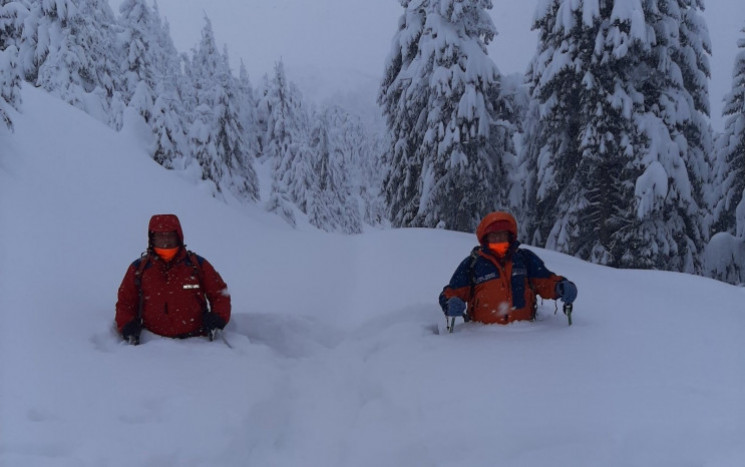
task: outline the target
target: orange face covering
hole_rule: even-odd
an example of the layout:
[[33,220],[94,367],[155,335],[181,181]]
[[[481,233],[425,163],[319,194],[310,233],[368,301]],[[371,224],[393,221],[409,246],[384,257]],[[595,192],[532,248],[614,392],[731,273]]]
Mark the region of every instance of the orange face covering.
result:
[[174,248],[153,248],[156,254],[166,262],[170,262],[176,255],[178,253],[179,247]]
[[509,248],[510,244],[509,242],[501,242],[497,243],[489,243],[488,246],[489,249],[500,257],[504,257],[507,252]]

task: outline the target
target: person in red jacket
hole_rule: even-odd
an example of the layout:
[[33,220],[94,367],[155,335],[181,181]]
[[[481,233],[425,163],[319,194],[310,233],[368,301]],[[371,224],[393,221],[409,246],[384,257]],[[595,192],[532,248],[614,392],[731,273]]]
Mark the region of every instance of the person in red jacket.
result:
[[481,221],[476,232],[480,245],[474,248],[470,256],[462,261],[438,298],[444,314],[449,317],[461,317],[487,324],[506,324],[514,321],[534,319],[537,305],[536,295],[549,299],[560,299],[569,305],[577,298],[577,289],[573,282],[548,270],[541,259],[529,250],[519,248],[520,244],[517,240],[517,224],[513,216],[505,212],[491,212]]
[[115,320],[119,334],[130,343],[137,346],[142,328],[162,336],[177,338],[211,335],[229,322],[231,311],[230,295],[222,278],[207,260],[186,249],[182,230],[178,217],[172,214],[152,215],[148,229],[148,250],[130,265],[119,288]]

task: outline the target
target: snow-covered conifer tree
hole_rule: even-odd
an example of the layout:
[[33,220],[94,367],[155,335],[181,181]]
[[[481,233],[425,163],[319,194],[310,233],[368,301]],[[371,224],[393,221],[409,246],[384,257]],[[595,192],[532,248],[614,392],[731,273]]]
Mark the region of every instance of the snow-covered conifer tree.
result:
[[[527,119],[530,97],[529,87],[525,82],[525,76],[521,73],[515,73],[508,75],[501,75],[500,88],[503,105],[503,111],[507,116],[507,120],[515,122],[516,133],[513,139],[516,143],[515,152],[519,155],[523,153],[522,149],[525,144],[524,137],[524,123]],[[517,157],[510,168],[508,175],[508,184],[509,190],[507,194],[506,204],[518,221],[518,238],[522,239],[527,237],[529,221],[529,210],[525,208],[527,193],[531,192],[530,182],[535,178],[525,172],[526,167],[523,159]]]
[[[109,117],[100,115],[101,110],[92,107],[87,96],[92,93],[99,98],[112,99],[116,86],[116,72],[117,55],[114,48],[115,20],[107,1],[102,0],[41,0],[32,4],[24,25],[20,54],[26,79],[80,108],[102,119]],[[102,110],[111,108],[111,102],[98,102]]]
[[214,146],[214,150],[204,152],[204,148],[195,147],[195,157],[203,168],[203,178],[213,180],[219,190],[228,189],[240,198],[254,200],[258,199],[258,182],[253,166],[253,160],[243,139],[239,104],[236,94],[237,86],[229,68],[227,57],[217,51],[210,20],[205,18],[205,25],[202,31],[202,39],[199,45],[194,51],[190,64],[190,75],[197,107],[196,114],[190,133],[192,142],[196,128],[201,136],[198,140],[209,141],[209,147]]
[[259,127],[257,123],[256,110],[257,105],[250,79],[248,73],[242,60],[241,59],[237,87],[237,97],[239,100],[241,112],[241,125],[244,131],[244,139],[246,143],[247,151],[248,155],[254,158],[258,158],[261,153],[261,149],[259,131]]
[[302,105],[300,93],[287,79],[282,61],[275,64],[275,69],[259,105],[261,117],[265,119],[266,133],[262,136],[263,148],[263,158],[269,162],[272,169],[273,179],[269,205],[272,210],[285,213],[289,211],[288,203],[294,204],[303,212],[307,212],[308,191],[313,176],[310,152],[308,148],[308,118]]
[[636,95],[628,76],[634,52],[641,47],[643,37],[638,37],[640,25],[633,22],[634,18],[618,16],[612,19],[614,2],[552,0],[539,6],[534,27],[540,32],[539,47],[528,72],[532,100],[526,123],[525,145],[529,192],[526,206],[532,243],[570,253],[602,263],[615,264],[615,236],[630,223],[623,212],[633,200],[633,187],[624,179],[628,156],[633,152],[636,131],[631,112]]
[[155,52],[155,81],[155,100],[153,104],[151,126],[154,132],[155,144],[152,150],[152,156],[155,161],[168,168],[176,168],[182,166],[186,161],[187,150],[186,145],[186,112],[182,99],[182,93],[179,88],[184,78],[181,72],[181,59],[171,39],[167,22],[161,22],[157,12],[157,3],[154,11],[157,45]]
[[8,129],[12,129],[11,109],[18,109],[21,103],[20,92],[21,79],[18,58],[19,51],[17,46],[20,40],[23,20],[28,13],[27,7],[20,2],[1,0],[0,5],[0,119]]
[[[733,72],[732,88],[725,97],[725,106],[722,113],[726,117],[724,133],[717,139],[717,151],[719,164],[717,168],[714,187],[717,191],[717,202],[714,208],[714,220],[713,231],[735,233],[736,221],[736,209],[742,198],[745,187],[745,37],[738,39],[738,46],[740,50],[736,57]],[[741,32],[745,33],[745,27]]]
[[507,172],[514,163],[511,124],[500,118],[502,103],[500,98],[498,70],[486,53],[486,46],[497,33],[487,11],[493,6],[491,0],[400,0],[405,11],[401,18],[386,65],[378,101],[383,108],[392,137],[390,177],[386,181],[386,197],[390,207],[393,224],[397,226],[442,226],[452,229],[471,231],[488,211],[506,204]]
[[[711,151],[711,131],[708,124],[709,102],[707,81],[710,73],[708,63],[711,47],[707,28],[701,14],[703,7],[701,0],[650,0],[651,5],[645,12],[647,25],[651,27],[653,34],[648,33],[648,47],[644,63],[637,66],[637,71],[649,70],[649,76],[637,80],[634,85],[644,96],[643,112],[635,116],[637,127],[647,140],[646,151],[636,156],[643,173],[635,181],[635,208],[637,224],[621,241],[631,246],[625,253],[623,265],[673,270],[699,273],[701,266],[700,254],[707,236],[705,218],[701,210],[704,205],[703,188],[709,173],[706,154]],[[664,180],[659,177],[664,174],[667,179],[666,196],[662,196]]]
[[[120,23],[125,27],[121,43],[123,47],[121,69],[122,77],[122,96],[125,103],[131,107],[136,104],[136,109],[145,121],[149,123],[152,117],[154,96],[155,98],[157,57],[156,52],[159,42],[156,35],[158,32],[157,21],[152,12],[144,0],[125,0],[120,6]],[[134,99],[136,93],[138,98]]]
[[194,118],[188,130],[187,139],[188,144],[191,151],[191,156],[199,165],[201,169],[201,179],[214,182],[217,191],[221,191],[217,181],[222,180],[223,172],[221,165],[218,163],[219,159],[217,152],[214,129],[214,111],[206,104],[201,104],[195,110]]
[[231,178],[226,181],[233,191],[241,197],[255,201],[259,198],[258,185],[258,179],[254,169],[254,153],[245,137],[245,130],[243,126],[243,96],[239,88],[239,83],[230,71],[227,50],[225,50],[217,70],[216,79],[220,86],[220,91],[217,96],[217,148],[223,164],[227,167]]
[[388,173],[381,160],[386,146],[383,137],[376,133],[375,129],[365,125],[359,117],[351,114],[338,106],[332,106],[324,111],[325,117],[328,123],[329,136],[333,146],[338,148],[338,152],[343,155],[344,171],[349,182],[352,194],[357,200],[356,204],[361,211],[360,215],[361,221],[369,225],[380,225],[387,217],[385,206],[385,200],[382,193],[383,181]]
[[266,144],[265,139],[269,134],[268,127],[268,121],[270,116],[271,110],[269,106],[270,103],[268,97],[270,86],[269,76],[264,73],[260,83],[255,90],[254,95],[255,101],[254,106],[254,122],[259,148],[259,156],[263,161],[267,159],[263,157]]
[[8,129],[13,129],[13,123],[11,117],[11,109],[17,109],[20,104],[20,76],[17,64],[18,49],[14,44],[0,49],[0,119]]
[[[310,180],[311,185],[307,198],[307,213],[311,224],[326,231],[337,231],[349,234],[360,233],[362,229],[359,205],[352,186],[349,167],[349,162],[353,156],[345,139],[344,111],[335,107],[326,110],[314,119],[315,122],[311,131],[310,142],[313,176]],[[339,125],[334,127],[332,120]]]
[[713,228],[716,233],[711,239],[705,250],[705,271],[709,276],[732,283],[741,284],[745,283],[745,38],[740,38],[737,43],[740,50],[736,57],[733,73],[732,88],[726,97],[723,113],[726,118],[724,133],[717,139],[717,152],[719,165],[716,169],[715,184],[717,199],[713,212]]
[[384,186],[383,182],[389,175],[389,168],[385,163],[384,157],[386,153],[386,149],[391,147],[386,135],[382,133],[363,129],[365,133],[365,144],[360,147],[359,160],[352,166],[357,168],[359,182],[357,191],[362,209],[362,220],[364,224],[374,226],[387,224],[389,220],[389,215],[383,190]]
[[531,188],[526,205],[531,211],[532,242],[595,261],[616,266],[669,269],[692,272],[699,270],[699,254],[703,239],[701,219],[702,188],[708,169],[705,153],[711,142],[706,119],[708,112],[708,35],[696,0],[629,0],[622,2],[606,0],[545,0],[537,8],[535,26],[540,32],[539,48],[528,73],[533,101],[526,124],[525,164],[536,179],[527,182]]

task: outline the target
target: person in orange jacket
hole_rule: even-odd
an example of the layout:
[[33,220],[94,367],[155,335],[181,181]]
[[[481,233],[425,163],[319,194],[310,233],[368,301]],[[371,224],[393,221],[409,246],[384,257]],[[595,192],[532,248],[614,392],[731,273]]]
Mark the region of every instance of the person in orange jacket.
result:
[[162,336],[177,338],[209,335],[216,330],[222,329],[228,323],[231,313],[231,301],[225,282],[210,263],[205,259],[186,249],[182,230],[178,217],[172,214],[152,215],[148,228],[148,248],[145,254],[130,265],[119,288],[115,320],[117,328],[123,339],[134,345],[139,343],[140,332],[143,328]]
[[534,319],[537,306],[536,295],[549,299],[560,299],[569,305],[577,298],[577,288],[574,283],[548,270],[541,259],[530,250],[521,249],[517,237],[517,222],[511,214],[504,212],[492,212],[483,218],[476,231],[480,245],[474,248],[470,256],[462,261],[438,298],[444,314],[449,317],[460,317],[487,324],[506,324],[514,321]]

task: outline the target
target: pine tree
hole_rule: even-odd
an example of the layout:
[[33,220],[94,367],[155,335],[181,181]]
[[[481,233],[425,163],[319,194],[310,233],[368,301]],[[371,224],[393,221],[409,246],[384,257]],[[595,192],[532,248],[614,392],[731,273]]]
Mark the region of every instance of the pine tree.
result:
[[218,163],[219,159],[215,140],[214,125],[215,116],[213,110],[206,104],[201,104],[195,110],[194,118],[188,130],[187,139],[189,147],[191,151],[191,157],[198,163],[201,170],[201,180],[214,183],[216,192],[221,191],[217,181],[221,179],[223,175],[222,168]]
[[705,271],[710,277],[736,284],[745,284],[745,38],[740,38],[737,43],[740,50],[735,59],[733,74],[732,88],[725,98],[723,114],[726,118],[724,133],[718,138],[717,152],[719,164],[715,179],[717,201],[713,211],[713,230],[718,233],[713,235],[705,250]]
[[315,173],[314,183],[310,190],[307,212],[310,223],[320,229],[332,231],[338,227],[337,223],[341,216],[338,210],[340,206],[333,199],[331,176],[332,169],[329,167],[332,151],[328,135],[328,123],[325,115],[321,115],[311,132],[311,139],[310,144],[313,150],[313,169]]
[[242,127],[244,131],[244,139],[246,143],[247,153],[252,159],[258,158],[261,154],[261,149],[259,131],[259,127],[257,123],[256,109],[257,105],[252,86],[245,65],[241,59],[237,84],[237,98],[240,104],[241,114],[240,119]]
[[11,117],[11,109],[18,109],[21,103],[20,96],[20,76],[17,65],[17,60],[18,50],[14,44],[0,49],[0,120],[5,124],[8,129],[13,130],[13,123]]
[[356,199],[353,206],[348,208],[360,213],[349,217],[353,223],[357,222],[354,218],[359,216],[360,222],[370,225],[380,225],[386,218],[385,200],[382,195],[383,181],[388,174],[382,162],[382,155],[385,147],[383,138],[375,132],[374,128],[364,124],[361,119],[338,106],[332,106],[324,111],[328,125],[331,140],[341,156],[341,161],[344,165],[345,181],[349,186],[350,195],[344,195],[348,199]]
[[124,27],[124,33],[121,43],[123,48],[121,70],[123,78],[122,87],[122,96],[125,103],[131,107],[135,104],[135,108],[145,121],[149,123],[152,117],[156,83],[156,50],[159,45],[155,35],[158,31],[157,24],[152,12],[143,0],[125,0],[120,6],[120,22]]
[[257,134],[257,139],[259,150],[259,157],[263,160],[268,160],[264,156],[266,145],[266,139],[269,134],[268,122],[271,114],[270,102],[268,96],[270,88],[270,83],[268,75],[264,74],[259,85],[255,90],[254,117],[255,130]]
[[180,67],[181,61],[170,36],[168,23],[160,21],[156,5],[152,15],[156,18],[153,24],[157,46],[155,50],[155,78],[156,82],[155,93],[156,98],[153,104],[151,125],[154,133],[154,146],[152,150],[152,156],[155,161],[167,168],[183,168],[188,151],[186,147],[186,126],[185,117],[187,113],[181,97],[182,93],[179,87],[183,80],[183,75]]
[[85,94],[96,93],[107,101],[101,103],[101,109],[110,109],[116,83],[115,78],[117,74],[115,65],[118,61],[114,48],[115,20],[107,2],[100,0],[42,0],[32,5],[25,22],[20,50],[21,61],[25,78],[73,105],[96,115],[101,110],[88,107]]
[[362,229],[359,207],[352,186],[349,164],[353,156],[345,140],[346,132],[346,113],[337,107],[333,107],[326,110],[314,119],[315,123],[311,131],[310,146],[313,176],[310,180],[311,184],[307,198],[307,213],[311,224],[326,231],[336,231],[349,234],[360,233]]
[[310,152],[308,148],[308,118],[303,107],[299,91],[287,80],[282,61],[275,65],[274,73],[259,104],[261,118],[265,120],[266,132],[262,138],[263,146],[263,157],[271,165],[273,181],[271,189],[269,208],[274,211],[283,213],[283,217],[287,218],[286,213],[290,211],[289,204],[294,204],[303,212],[307,213],[308,192],[313,175]]
[[[639,250],[627,250],[625,263],[634,266],[690,272],[699,272],[701,267],[700,255],[706,236],[702,208],[704,204],[702,188],[709,171],[705,154],[711,151],[711,138],[708,123],[708,58],[711,50],[706,26],[700,12],[703,8],[701,0],[649,0],[654,5],[646,12],[648,24],[653,28],[655,41],[647,55],[647,64],[653,71],[651,76],[635,87],[644,93],[644,113],[636,117],[637,123],[648,140],[648,152],[640,159],[644,172],[636,181],[636,212],[639,225],[626,238],[639,242]],[[653,183],[661,166],[668,179],[666,196],[662,197]]]
[[575,1],[555,0],[541,3],[534,28],[540,31],[539,49],[529,69],[532,102],[526,125],[526,154],[524,158],[528,173],[533,173],[526,206],[533,210],[530,227],[532,242],[601,263],[622,267],[660,268],[691,272],[699,270],[698,256],[703,240],[701,214],[703,180],[707,177],[706,151],[711,142],[705,121],[708,113],[708,36],[697,6],[686,0],[652,0],[621,2],[594,0]]
[[497,33],[487,11],[492,8],[492,0],[428,0],[420,1],[400,0],[405,12],[400,21],[387,62],[378,101],[383,108],[389,130],[393,136],[390,152],[393,166],[386,183],[386,195],[394,226],[442,226],[453,229],[472,231],[483,215],[501,205],[507,193],[507,171],[514,163],[514,151],[510,145],[514,128],[507,121],[500,119],[501,107],[498,70],[486,54],[486,46]]
[[385,134],[374,132],[367,132],[363,127],[365,143],[359,146],[359,159],[352,166],[357,168],[357,191],[362,209],[362,223],[372,226],[388,224],[388,212],[383,191],[383,182],[389,175],[388,166],[385,162],[386,148],[391,147]]
[[11,116],[11,109],[18,110],[21,104],[20,89],[21,77],[18,62],[18,44],[20,40],[23,20],[28,13],[28,9],[20,2],[1,0],[0,5],[0,119],[10,131],[14,128]]
[[229,178],[226,182],[239,197],[254,201],[258,200],[258,180],[254,168],[254,155],[245,138],[245,130],[243,126],[242,98],[237,81],[230,71],[227,52],[225,49],[216,78],[222,91],[218,94],[217,105],[217,147],[223,164],[228,168]]
[[[714,219],[713,232],[736,233],[736,208],[743,198],[745,189],[745,38],[740,38],[737,43],[740,50],[736,57],[733,72],[732,88],[725,97],[725,106],[722,113],[726,117],[724,133],[718,138],[717,151],[719,163],[714,186],[717,190],[717,201],[714,207]],[[741,32],[745,33],[745,27]]]
[[[196,107],[196,117],[193,121],[191,132],[191,141],[202,141],[194,149],[194,158],[199,161],[203,171],[203,179],[213,180],[219,192],[226,188],[239,198],[253,200],[258,199],[258,182],[253,166],[253,160],[243,139],[239,104],[236,95],[237,85],[230,71],[227,57],[217,51],[210,20],[205,18],[205,25],[202,31],[202,39],[190,62],[190,71]],[[200,136],[195,139],[195,130]]]
[[531,176],[527,207],[532,214],[530,229],[532,243],[567,252],[602,263],[614,264],[617,255],[615,235],[627,227],[626,213],[622,211],[633,196],[632,187],[622,179],[632,176],[627,173],[628,154],[633,153],[635,129],[630,109],[634,102],[635,92],[629,84],[628,70],[641,43],[640,38],[634,36],[636,26],[630,18],[611,19],[613,2],[586,1],[576,4],[560,0],[551,2],[537,19],[534,28],[540,31],[539,48],[528,72],[532,98],[526,129],[527,171]]

